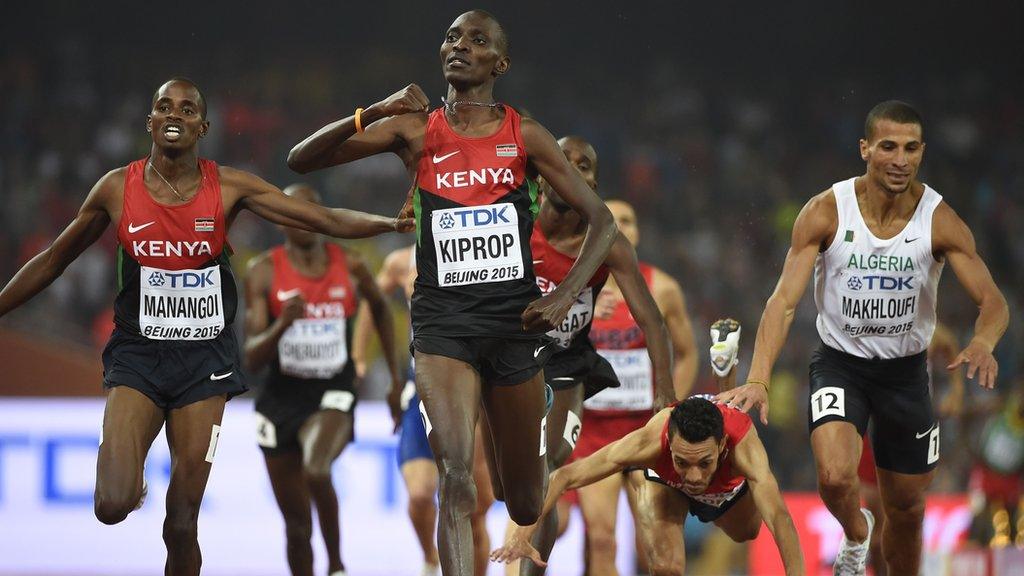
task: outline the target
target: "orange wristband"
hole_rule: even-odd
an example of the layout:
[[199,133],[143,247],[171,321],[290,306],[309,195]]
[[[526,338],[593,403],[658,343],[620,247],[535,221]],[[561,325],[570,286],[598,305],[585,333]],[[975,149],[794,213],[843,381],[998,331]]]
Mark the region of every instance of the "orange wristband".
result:
[[363,112],[363,108],[359,107],[361,108],[356,108],[354,116],[355,126],[357,133],[362,133],[364,130],[361,120],[361,113]]

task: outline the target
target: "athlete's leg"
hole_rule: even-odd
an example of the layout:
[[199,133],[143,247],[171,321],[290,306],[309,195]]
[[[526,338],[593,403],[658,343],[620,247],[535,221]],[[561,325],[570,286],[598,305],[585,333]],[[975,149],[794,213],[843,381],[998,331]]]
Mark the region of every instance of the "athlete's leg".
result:
[[[635,526],[639,524],[638,515],[638,488],[641,482],[646,482],[643,471],[639,470],[631,470],[620,475],[624,480],[623,485],[624,491],[627,497],[627,502]],[[634,530],[634,544],[636,552],[636,569],[639,574],[645,574],[649,573],[648,559],[645,553],[641,535],[639,530]]]
[[615,532],[620,489],[622,489],[624,476],[620,474],[615,474],[593,484],[577,489],[579,504],[585,525],[586,545],[589,552],[589,576],[618,576],[616,563],[617,543]]
[[880,494],[886,518],[882,540],[882,549],[890,576],[918,575],[920,569],[922,542],[922,529],[925,507],[925,493],[934,476],[934,470],[921,474],[902,474],[878,468],[878,474]]
[[486,385],[483,391],[483,403],[491,429],[495,460],[497,465],[497,472],[503,488],[506,505],[511,519],[520,525],[529,525],[537,522],[543,503],[547,482],[546,450],[542,449],[547,439],[542,439],[541,432],[546,406],[543,373],[538,371],[534,376],[522,383],[510,386]]
[[495,455],[493,436],[490,425],[488,421],[486,411],[480,411],[478,423],[478,434],[480,434],[480,439],[488,472],[489,483],[493,497],[498,501],[505,502],[504,492],[499,475],[496,472],[498,467]]
[[417,350],[415,357],[417,390],[429,420],[428,436],[440,477],[440,503],[438,535],[438,550],[443,573],[447,576],[468,576],[473,573],[473,546],[470,519],[477,506],[477,493],[472,474],[476,423],[480,402],[480,376],[473,367],[462,361],[434,354],[426,354]]
[[141,497],[143,484],[143,468],[148,451],[164,422],[164,413],[144,394],[126,386],[115,386],[108,392],[102,426],[102,437],[97,460],[97,475],[94,498],[95,517],[105,524],[115,524],[123,520],[137,505]]
[[402,465],[401,470],[409,496],[408,513],[424,555],[424,562],[432,567],[439,564],[437,547],[435,541],[435,533],[437,521],[437,509],[435,501],[438,487],[438,478],[437,467],[433,460],[420,458],[407,461]]
[[482,576],[486,574],[489,562],[490,546],[490,540],[486,524],[486,515],[495,499],[491,486],[491,481],[485,452],[483,431],[482,426],[478,423],[476,431],[473,466],[473,474],[474,482],[477,488],[477,505],[471,519],[474,544],[474,571],[476,576]]
[[344,569],[340,551],[340,532],[338,502],[332,481],[331,470],[332,465],[353,437],[353,419],[351,413],[333,409],[319,410],[309,417],[299,429],[298,436],[302,449],[303,459],[302,468],[304,477],[315,506],[328,557],[329,574]]
[[659,483],[644,480],[634,483],[637,497],[637,529],[641,534],[644,551],[647,556],[651,576],[676,576],[684,573],[685,563],[685,550],[683,538],[683,527],[689,507],[687,499],[679,492]]
[[163,534],[168,553],[166,571],[167,576],[198,575],[201,567],[201,555],[197,537],[197,524],[199,511],[215,452],[217,438],[226,400],[225,395],[208,398],[168,412],[167,420],[167,438],[171,456],[171,476],[166,498],[167,515],[164,523]]
[[735,542],[744,542],[752,540],[758,536],[762,522],[762,517],[755,505],[752,495],[748,489],[731,508],[714,521],[714,524],[720,528]]
[[875,525],[871,535],[869,559],[870,564],[874,571],[875,576],[887,576],[886,564],[882,552],[882,536],[885,526],[885,516],[877,483],[872,483],[861,480],[860,485],[860,494],[866,508],[871,511],[875,519]]
[[857,474],[857,467],[861,456],[862,440],[855,426],[849,422],[831,421],[816,427],[811,433],[811,444],[816,463],[819,493],[825,505],[842,526],[847,539],[853,542],[863,542],[868,536],[868,527],[864,515],[860,512],[859,481]]
[[[549,472],[561,467],[571,454],[580,433],[584,389],[582,385],[577,385],[567,389],[555,391],[552,407],[548,413],[546,425],[547,463]],[[558,533],[559,517],[557,507],[540,520],[539,527],[531,542],[544,560],[548,559]],[[526,576],[532,576],[544,573],[544,569],[531,562],[522,562],[519,574]]]
[[298,451],[276,455],[264,455],[266,464],[274,495],[285,522],[287,560],[292,576],[313,576],[313,555],[311,543],[312,523],[310,496],[302,471],[302,456]]

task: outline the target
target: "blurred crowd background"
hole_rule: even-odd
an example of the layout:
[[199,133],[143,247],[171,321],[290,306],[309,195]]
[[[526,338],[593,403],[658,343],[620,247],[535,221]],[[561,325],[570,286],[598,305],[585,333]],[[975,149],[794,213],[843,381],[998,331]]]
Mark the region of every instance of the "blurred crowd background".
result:
[[[684,289],[702,357],[698,389],[708,389],[707,328],[716,317],[731,316],[744,323],[742,376],[746,370],[761,309],[777,278],[797,211],[810,196],[864,170],[857,149],[865,114],[876,102],[894,97],[914,104],[925,117],[926,154],[920,178],[938,190],[971,227],[981,253],[1010,302],[1013,322],[998,351],[1001,388],[1020,380],[1024,335],[1019,320],[1024,300],[1024,88],[1021,7],[1005,3],[971,9],[961,4],[878,6],[858,2],[826,9],[800,1],[767,7],[624,5],[611,9],[575,2],[539,6],[485,5],[503,21],[511,40],[512,69],[497,85],[496,97],[529,112],[556,135],[579,134],[593,141],[600,157],[600,194],[633,202],[642,224],[640,256],[678,278]],[[466,5],[440,3],[377,14],[369,6],[291,4],[273,10],[242,3],[138,9],[129,4],[54,3],[42,19],[35,3],[8,7],[0,65],[0,281],[6,282],[23,263],[48,245],[73,217],[91,187],[103,173],[147,154],[151,143],[144,124],[153,91],[171,75],[186,75],[200,84],[209,105],[210,135],[201,142],[200,155],[258,174],[281,187],[297,181],[315,184],[328,204],[393,215],[400,207],[410,183],[398,158],[384,156],[302,177],[285,166],[287,151],[309,132],[416,81],[438,107],[445,88],[436,53],[446,26]],[[31,334],[56,346],[103,346],[114,292],[113,229],[50,288],[0,324],[2,330]],[[773,380],[771,422],[764,432],[774,468],[786,489],[815,489],[806,429],[807,359],[817,343],[811,294],[805,296]],[[249,258],[283,239],[274,227],[249,216],[238,219],[230,235],[239,276]],[[939,317],[965,345],[977,311],[947,270],[940,291]],[[937,490],[964,490],[968,452],[950,448],[968,437],[951,421]],[[412,242],[410,235],[347,243],[377,265],[390,250]],[[367,396],[381,396],[384,374],[378,365],[368,384]],[[968,403],[983,394],[968,381]],[[934,367],[939,392],[945,377]]]

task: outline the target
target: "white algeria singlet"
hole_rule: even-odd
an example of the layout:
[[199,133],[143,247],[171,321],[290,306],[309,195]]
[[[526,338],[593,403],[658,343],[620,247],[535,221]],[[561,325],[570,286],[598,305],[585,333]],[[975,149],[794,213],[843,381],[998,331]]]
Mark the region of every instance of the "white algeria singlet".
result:
[[838,213],[838,228],[833,242],[817,259],[814,272],[815,300],[818,309],[817,330],[825,345],[859,357],[889,359],[914,355],[927,349],[935,327],[937,286],[944,263],[935,260],[932,247],[932,216],[943,197],[927,185],[912,217],[904,229],[892,239],[878,239],[868,228],[860,212],[854,188],[854,178],[833,185]]

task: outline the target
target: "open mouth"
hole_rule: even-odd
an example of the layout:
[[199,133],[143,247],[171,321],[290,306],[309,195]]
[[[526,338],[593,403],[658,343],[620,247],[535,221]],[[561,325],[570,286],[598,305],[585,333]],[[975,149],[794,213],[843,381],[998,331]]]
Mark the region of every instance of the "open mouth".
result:
[[452,55],[447,59],[446,63],[449,68],[454,68],[458,69],[470,67],[469,61],[463,58],[456,55]]
[[165,139],[172,142],[176,141],[181,138],[182,131],[181,127],[177,125],[166,125],[163,131]]

